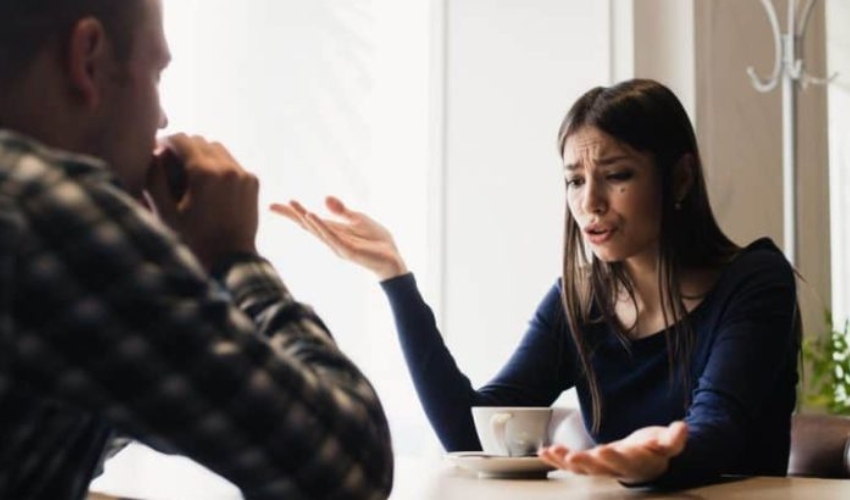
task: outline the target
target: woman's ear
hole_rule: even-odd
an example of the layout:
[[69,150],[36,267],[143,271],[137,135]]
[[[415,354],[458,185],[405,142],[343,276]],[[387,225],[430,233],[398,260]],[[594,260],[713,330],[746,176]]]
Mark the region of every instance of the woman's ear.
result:
[[682,203],[692,188],[695,180],[696,158],[691,154],[686,152],[679,160],[674,167],[673,176],[673,193],[674,203],[678,205]]
[[90,17],[79,20],[73,27],[68,39],[66,67],[72,91],[81,98],[84,106],[88,108],[94,108],[101,102],[103,89],[102,85],[104,78],[108,71],[106,66],[109,62],[110,52],[106,35],[103,25],[99,20]]

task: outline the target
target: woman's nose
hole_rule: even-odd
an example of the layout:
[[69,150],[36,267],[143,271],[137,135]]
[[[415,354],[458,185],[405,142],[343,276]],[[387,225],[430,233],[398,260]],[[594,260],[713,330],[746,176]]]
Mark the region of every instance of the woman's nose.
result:
[[582,207],[586,213],[603,213],[607,208],[607,199],[604,187],[599,183],[591,179],[588,179],[585,184],[584,197]]

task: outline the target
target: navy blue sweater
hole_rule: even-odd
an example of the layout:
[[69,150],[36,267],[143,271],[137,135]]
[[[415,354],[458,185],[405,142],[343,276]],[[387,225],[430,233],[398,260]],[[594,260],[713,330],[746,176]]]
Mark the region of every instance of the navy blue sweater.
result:
[[[797,311],[795,273],[771,240],[761,239],[748,246],[729,264],[701,303],[687,317],[696,336],[691,364],[690,403],[686,405],[680,376],[670,376],[665,335],[659,333],[632,342],[627,350],[605,324],[584,325],[583,331],[595,348],[592,359],[602,393],[603,415],[599,432],[591,434],[598,444],[623,438],[635,430],[648,425],[664,425],[683,418],[690,430],[685,450],[671,462],[667,473],[652,484],[661,487],[677,487],[712,479],[720,474],[785,475],[790,447],[790,417],[795,405],[799,340],[794,327]],[[539,306],[521,342],[503,369],[486,385],[476,390],[457,366],[439,334],[432,311],[420,295],[412,273],[381,282],[390,300],[404,354],[425,412],[446,450],[481,450],[470,412],[471,406],[549,406],[565,390],[576,386],[585,422],[591,422],[590,394],[562,308],[560,280],[550,289]]]

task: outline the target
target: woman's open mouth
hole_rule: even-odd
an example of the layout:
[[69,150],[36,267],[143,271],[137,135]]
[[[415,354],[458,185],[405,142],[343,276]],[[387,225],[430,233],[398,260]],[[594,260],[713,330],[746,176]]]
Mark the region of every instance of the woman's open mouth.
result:
[[597,245],[603,244],[612,238],[616,230],[615,228],[607,227],[599,225],[593,225],[586,227],[584,231],[586,239],[592,244]]

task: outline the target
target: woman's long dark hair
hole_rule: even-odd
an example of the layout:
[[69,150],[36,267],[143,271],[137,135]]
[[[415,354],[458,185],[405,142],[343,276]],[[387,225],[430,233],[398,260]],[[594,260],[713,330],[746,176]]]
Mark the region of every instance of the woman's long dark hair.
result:
[[[688,322],[680,286],[680,276],[683,269],[718,267],[730,262],[739,249],[720,229],[711,210],[695,134],[686,112],[678,99],[668,88],[653,80],[633,79],[608,87],[597,87],[584,94],[571,108],[562,122],[558,136],[558,148],[562,155],[568,138],[584,127],[594,127],[637,151],[650,154],[658,171],[661,184],[661,217],[658,262],[658,278],[671,378],[678,372],[685,394],[685,404],[689,404],[690,366],[694,332]],[[603,262],[585,253],[581,230],[566,208],[563,262],[563,306],[588,384],[592,401],[593,429],[597,433],[601,427],[603,403],[591,360],[592,352],[581,328],[594,321],[613,326],[622,344],[629,346],[628,326],[620,324],[615,315],[615,307],[620,292],[625,292],[637,306],[634,285],[621,262]],[[683,199],[674,200],[674,168],[681,161],[691,161],[693,182]]]

